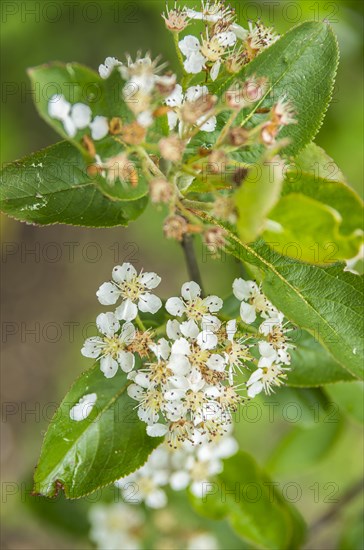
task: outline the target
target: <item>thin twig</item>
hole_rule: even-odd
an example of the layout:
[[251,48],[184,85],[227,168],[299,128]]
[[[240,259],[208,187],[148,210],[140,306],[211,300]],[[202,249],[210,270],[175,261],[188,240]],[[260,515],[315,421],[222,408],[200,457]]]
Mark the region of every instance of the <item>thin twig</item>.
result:
[[330,509],[313,523],[309,530],[310,538],[313,536],[316,536],[317,532],[321,530],[328,523],[332,522],[342,511],[346,504],[352,500],[356,497],[363,491],[364,483],[364,479],[361,479],[350,487],[342,496],[339,501],[334,504]]
[[199,285],[201,289],[202,296],[204,295],[204,291],[201,276],[196,257],[194,247],[193,239],[191,235],[184,235],[181,243],[184,253],[188,271],[189,277]]

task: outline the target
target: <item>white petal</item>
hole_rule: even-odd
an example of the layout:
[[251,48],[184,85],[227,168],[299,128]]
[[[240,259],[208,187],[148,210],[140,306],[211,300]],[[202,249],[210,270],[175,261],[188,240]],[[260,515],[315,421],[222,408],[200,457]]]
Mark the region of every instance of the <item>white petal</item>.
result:
[[193,53],[188,57],[187,58],[184,63],[184,67],[187,73],[192,74],[196,74],[200,73],[205,66],[206,59],[204,57],[200,52],[195,52],[197,53]]
[[163,360],[167,360],[170,354],[171,349],[169,343],[165,338],[160,338],[157,343],[150,344],[150,348],[159,360],[161,357]]
[[259,352],[263,357],[272,358],[274,359],[276,356],[276,352],[271,344],[267,342],[263,341],[262,341],[258,343],[259,347]]
[[247,393],[250,398],[253,398],[263,390],[263,385],[261,381],[258,381],[249,386]]
[[84,129],[90,124],[91,120],[92,113],[90,108],[88,105],[81,103],[77,103],[72,106],[71,116],[74,123],[77,129]]
[[185,355],[177,354],[172,354],[169,361],[168,365],[171,369],[175,375],[180,376],[187,375],[190,370],[190,364],[188,360]]
[[236,278],[233,283],[233,292],[235,296],[238,300],[247,300],[251,297],[253,292],[258,291],[258,286],[252,281],[246,281],[241,278]]
[[82,355],[88,358],[92,358],[96,359],[102,352],[102,347],[104,343],[103,339],[99,337],[91,337],[87,339],[86,340],[81,350]]
[[233,456],[239,449],[239,445],[237,441],[234,437],[223,437],[217,447],[214,454],[216,458],[227,458]]
[[198,325],[191,318],[189,321],[185,321],[180,325],[180,329],[183,335],[187,338],[196,338],[198,335],[200,331]]
[[181,399],[185,397],[186,391],[187,390],[181,389],[172,389],[167,391],[166,391],[164,395],[164,398],[169,401],[176,401]]
[[138,124],[144,128],[148,128],[153,124],[154,120],[152,112],[148,110],[147,110],[137,115],[137,120]]
[[196,481],[191,484],[190,489],[191,491],[196,497],[201,498],[204,496],[204,492],[206,491],[206,487],[207,483],[206,481]]
[[151,386],[151,382],[147,374],[142,372],[138,371],[136,376],[135,379],[136,384],[137,384],[142,387],[147,389]]
[[113,268],[112,275],[113,280],[119,284],[123,282],[130,282],[137,276],[137,272],[133,265],[129,263],[123,263],[122,266],[116,266]]
[[120,338],[122,342],[126,344],[130,344],[132,342],[136,335],[136,330],[133,324],[129,322],[125,322],[122,327]]
[[137,305],[133,303],[130,299],[126,299],[128,300],[123,301],[121,305],[115,310],[115,314],[118,319],[120,320],[131,321],[135,319],[137,317],[138,311]]
[[77,421],[81,421],[87,418],[91,412],[96,402],[97,398],[97,393],[90,393],[92,394],[87,394],[82,397],[70,410],[70,416],[71,420]]
[[159,509],[165,507],[167,503],[167,497],[165,493],[162,489],[155,489],[153,492],[148,494],[145,499],[145,502],[147,506],[153,509]]
[[150,293],[146,293],[142,295],[141,295],[138,302],[138,307],[140,311],[144,312],[148,312],[154,314],[162,307],[162,303],[160,298]]
[[258,362],[258,367],[264,369],[262,368],[267,368],[271,367],[275,359],[275,357],[261,357]]
[[217,79],[220,69],[221,65],[221,61],[219,58],[213,65],[210,72],[210,76],[212,80],[213,81],[215,81]]
[[139,281],[148,289],[153,289],[157,287],[160,283],[162,278],[155,273],[151,272],[143,272],[139,277]]
[[236,319],[234,319],[229,321],[228,321],[226,325],[226,330],[227,336],[229,341],[233,341],[234,337],[234,336],[236,333],[237,328],[237,324]]
[[174,130],[178,122],[179,118],[180,117],[176,114],[178,113],[172,112],[171,111],[167,113],[167,115],[169,128],[172,132]]
[[245,29],[241,26],[235,23],[231,24],[230,28],[237,38],[244,40],[246,39],[249,33],[248,34],[248,30]]
[[135,384],[131,384],[131,385],[127,387],[127,392],[128,394],[131,398],[139,401],[143,399],[144,394],[144,390],[139,385]]
[[181,84],[177,84],[173,92],[165,99],[165,103],[169,106],[172,107],[181,106],[183,101],[183,92]]
[[169,339],[175,340],[181,337],[182,334],[180,329],[180,325],[178,321],[174,319],[175,320],[169,320],[167,321],[166,330],[167,335]]
[[[209,119],[200,126],[201,131],[208,132],[214,132],[216,128],[217,123],[217,119],[216,116],[211,116]],[[200,125],[202,121],[205,117],[202,117],[202,119],[198,119],[197,124]]]
[[102,305],[112,305],[116,303],[120,294],[120,293],[116,286],[113,283],[107,282],[101,285],[96,293],[97,298]]
[[185,306],[181,299],[177,297],[173,297],[168,299],[165,305],[165,307],[168,313],[175,316],[180,316],[184,313],[185,309]]
[[170,484],[172,489],[176,491],[182,490],[186,488],[188,485],[190,481],[190,477],[187,471],[177,471],[172,474],[170,478]]
[[215,313],[219,311],[223,306],[223,300],[217,296],[208,296],[203,300],[203,304],[207,306],[210,313]]
[[186,100],[189,102],[194,102],[198,99],[204,96],[208,95],[209,92],[207,86],[205,86],[195,85],[188,88],[186,92]]
[[256,318],[256,312],[255,307],[242,301],[240,309],[240,314],[241,318],[245,323],[250,324],[254,322]]
[[60,94],[55,94],[57,95],[52,96],[48,103],[48,113],[50,117],[59,120],[64,120],[69,115],[71,108],[71,104],[66,100],[64,96]]
[[199,51],[200,45],[199,40],[194,36],[192,35],[188,35],[183,38],[183,40],[179,41],[179,47],[182,53],[187,57],[189,57],[192,53],[197,52]]
[[111,337],[119,330],[120,325],[113,312],[109,312],[105,313],[100,313],[96,319],[96,324],[99,331],[106,336]]
[[222,356],[221,356],[217,354],[212,354],[207,361],[206,364],[210,369],[215,371],[222,372],[225,370],[225,362]]
[[165,435],[168,431],[168,426],[160,423],[159,423],[148,426],[147,426],[146,430],[148,435],[151,437],[161,437]]
[[77,131],[77,129],[71,117],[69,115],[62,120],[64,126],[65,132],[69,135],[67,136],[73,137],[76,135]]
[[106,378],[110,378],[114,377],[117,372],[118,368],[118,364],[116,360],[115,360],[109,355],[106,356],[101,358],[100,363],[100,369],[104,374]]
[[218,40],[218,41],[222,46],[227,47],[233,46],[236,42],[237,38],[235,33],[231,31],[225,31],[227,32],[222,32],[217,34],[216,36]]
[[207,314],[208,315],[203,315],[201,326],[202,330],[210,332],[215,332],[220,329],[221,323],[221,322],[216,316]]
[[94,140],[100,140],[106,136],[108,134],[109,130],[108,124],[108,120],[106,117],[102,116],[96,116],[92,122],[90,123],[91,135]]
[[262,378],[263,374],[263,373],[262,369],[258,368],[257,370],[253,372],[246,384],[248,386],[258,381]]
[[182,284],[181,293],[182,297],[186,300],[191,301],[195,299],[200,296],[201,292],[201,288],[200,287],[196,282],[193,281]]
[[197,342],[201,349],[202,349],[206,350],[215,348],[218,342],[218,339],[216,335],[207,331],[201,331],[197,338]]
[[179,339],[175,341],[172,345],[172,354],[176,354],[189,355],[191,351],[189,342],[184,338],[179,338]]
[[130,352],[123,351],[119,351],[118,356],[118,361],[121,368],[125,373],[128,373],[132,371],[134,367],[135,363],[135,359],[134,355]]

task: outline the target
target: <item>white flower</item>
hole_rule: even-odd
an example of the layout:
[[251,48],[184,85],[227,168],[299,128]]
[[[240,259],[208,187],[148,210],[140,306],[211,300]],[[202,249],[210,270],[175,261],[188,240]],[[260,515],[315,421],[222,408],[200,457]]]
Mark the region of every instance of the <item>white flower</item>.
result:
[[[184,96],[181,85],[177,84],[173,92],[166,98],[165,102],[168,106],[177,109],[174,111],[169,111],[167,114],[169,126],[170,130],[174,130],[179,122],[179,132],[181,135],[183,128],[182,120],[180,120],[179,112],[179,108],[183,105],[185,101],[190,102],[194,102],[204,96],[208,95],[208,88],[205,86],[196,85],[188,88]],[[216,129],[217,119],[215,115],[209,115],[198,118],[195,125],[199,126],[201,131],[212,132]]]
[[229,320],[226,325],[226,330],[227,338],[230,343],[227,347],[224,353],[225,359],[229,366],[229,382],[232,386],[234,376],[237,370],[242,373],[242,367],[245,367],[245,362],[253,359],[245,342],[244,338],[235,339],[235,335],[237,330],[236,320]]
[[90,538],[97,546],[98,550],[118,550],[122,549],[129,550],[138,550],[142,548],[141,535],[139,533],[145,523],[145,519],[144,515],[140,509],[121,503],[114,503],[112,504],[98,504],[90,506],[89,515],[89,520],[91,525]]
[[137,317],[138,309],[142,312],[156,313],[162,305],[160,298],[148,292],[159,285],[161,279],[156,273],[150,272],[142,272],[138,275],[134,267],[129,263],[125,263],[121,266],[117,266],[113,269],[112,276],[112,281],[102,284],[96,294],[101,304],[106,305],[113,305],[121,298],[122,302],[115,312],[116,317],[121,320],[131,321]]
[[101,78],[106,79],[110,76],[114,68],[122,66],[122,64],[119,60],[114,57],[107,57],[105,60],[104,64],[100,64],[99,69],[99,73],[101,77]]
[[256,320],[257,313],[261,315],[264,318],[273,317],[277,315],[277,310],[265,296],[255,282],[251,281],[246,281],[240,278],[234,280],[233,285],[233,292],[236,298],[241,301],[240,314],[241,318],[245,323],[250,324]]
[[119,365],[124,372],[129,372],[134,368],[135,360],[133,353],[124,350],[132,342],[135,337],[136,333],[134,326],[129,322],[124,323],[121,329],[121,333],[117,334],[120,328],[120,324],[113,313],[109,312],[100,314],[96,320],[96,324],[103,337],[94,337],[88,338],[85,342],[81,352],[86,357],[100,359],[100,368],[106,378],[112,378],[116,374]]
[[246,384],[248,391],[248,396],[253,398],[262,391],[264,390],[268,395],[274,391],[272,388],[274,386],[279,386],[283,384],[282,378],[286,377],[285,369],[280,366],[273,363],[274,364],[267,365],[262,368],[258,368],[250,377]]
[[92,394],[87,394],[82,397],[70,410],[70,416],[71,420],[76,421],[81,421],[87,418],[90,414],[97,400],[97,393],[90,393]]
[[289,365],[291,361],[291,358],[286,346],[277,348],[272,344],[263,340],[262,342],[259,342],[259,352],[261,356],[259,360],[258,367],[264,367],[271,366],[273,362]]
[[168,299],[166,303],[166,308],[167,312],[174,316],[180,317],[185,314],[189,320],[192,320],[203,324],[204,330],[208,330],[209,327],[213,333],[215,327],[219,328],[220,322],[215,315],[209,315],[212,313],[216,313],[223,307],[223,302],[219,297],[212,295],[205,298],[201,298],[201,289],[199,285],[193,281],[182,284],[181,297],[173,297]]
[[135,472],[115,483],[116,486],[122,489],[125,500],[128,502],[128,496],[130,496],[130,486],[133,489],[131,502],[139,502],[144,501],[147,506],[153,509],[163,508],[167,503],[167,497],[164,490],[160,488],[164,486],[168,483],[168,469],[167,456],[163,448],[157,448],[150,456],[146,464]]
[[91,135],[94,140],[100,140],[104,138],[108,133],[109,132],[108,121],[107,117],[101,116],[96,116],[93,121],[89,124],[90,130],[91,128]]

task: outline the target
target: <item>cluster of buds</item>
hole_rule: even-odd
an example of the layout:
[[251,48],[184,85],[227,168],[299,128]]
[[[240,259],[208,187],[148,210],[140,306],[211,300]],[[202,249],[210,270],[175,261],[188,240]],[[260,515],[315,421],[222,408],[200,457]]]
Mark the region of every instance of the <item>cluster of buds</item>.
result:
[[[146,425],[147,434],[152,437],[165,436],[171,449],[177,449],[186,443],[193,445],[217,441],[229,431],[233,413],[244,400],[243,391],[245,387],[249,398],[263,391],[269,393],[284,381],[290,360],[290,344],[286,333],[290,330],[283,322],[283,315],[269,301],[255,282],[236,279],[233,284],[233,293],[240,302],[240,318],[224,322],[220,315],[224,300],[213,295],[202,298],[200,286],[192,281],[182,285],[180,297],[170,297],[164,306],[171,318],[166,322],[166,336],[158,339],[151,330],[146,329],[138,312],[154,314],[163,306],[160,298],[150,292],[158,286],[161,279],[156,273],[142,271],[139,275],[130,263],[114,267],[111,281],[102,284],[97,292],[98,299],[104,305],[113,305],[122,300],[114,312],[101,313],[96,319],[100,336],[88,338],[82,349],[83,355],[100,361],[101,370],[107,378],[114,377],[120,367],[131,382],[127,389],[129,396],[138,402],[138,416]],[[257,325],[254,333],[246,331],[245,324]]]

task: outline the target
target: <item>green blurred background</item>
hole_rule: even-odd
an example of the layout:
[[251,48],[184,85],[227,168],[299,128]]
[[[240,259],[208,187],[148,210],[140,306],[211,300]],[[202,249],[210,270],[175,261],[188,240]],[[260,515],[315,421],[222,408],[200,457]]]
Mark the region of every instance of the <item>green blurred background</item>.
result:
[[[38,228],[2,217],[3,356],[1,388],[3,411],[1,457],[2,473],[2,548],[10,549],[87,548],[87,524],[81,513],[90,503],[36,503],[29,495],[31,474],[36,462],[44,432],[55,406],[77,375],[90,364],[79,352],[87,327],[99,310],[94,291],[108,278],[114,264],[127,260],[139,267],[157,271],[162,277],[161,293],[165,296],[175,294],[187,276],[182,254],[177,244],[163,240],[161,226],[165,212],[150,207],[138,222],[125,229],[96,230],[58,226]],[[154,57],[160,53],[173,69],[177,67],[171,40],[160,16],[165,3],[155,0],[99,2],[17,2],[4,0],[1,5],[2,17],[2,101],[1,110],[2,164],[58,141],[58,136],[39,118],[34,106],[26,68],[52,60],[77,61],[95,69],[109,55],[124,59],[124,52],[151,51]],[[337,33],[341,52],[341,61],[333,101],[316,141],[334,158],[354,188],[362,194],[363,167],[362,160],[362,53],[363,3],[359,1],[321,2],[306,0],[298,2],[265,1],[235,3],[242,23],[258,17],[281,33],[303,20],[328,18]],[[344,428],[334,430],[332,441],[317,464],[301,464],[298,455],[289,469],[270,467],[283,488],[289,482],[299,483],[303,494],[296,503],[310,524],[333,504],[324,499],[330,494],[330,482],[337,490],[336,497],[361,476],[363,441],[361,428],[355,419],[346,417]],[[264,465],[281,436],[291,431],[295,424],[278,413],[275,423],[269,421],[266,407],[262,403],[263,417],[257,421],[241,421],[236,428],[243,448],[255,456]],[[227,295],[239,268],[232,260],[204,261],[200,242],[196,244],[207,291]],[[345,525],[354,520],[361,502],[355,502],[313,537],[306,548],[337,548]],[[274,401],[286,404],[302,397],[288,390],[274,396]],[[305,429],[316,428],[312,415],[314,408],[306,404]],[[344,550],[363,547],[346,536],[340,546]],[[218,526],[224,548],[225,528]],[[322,395],[309,395],[311,404]]]

